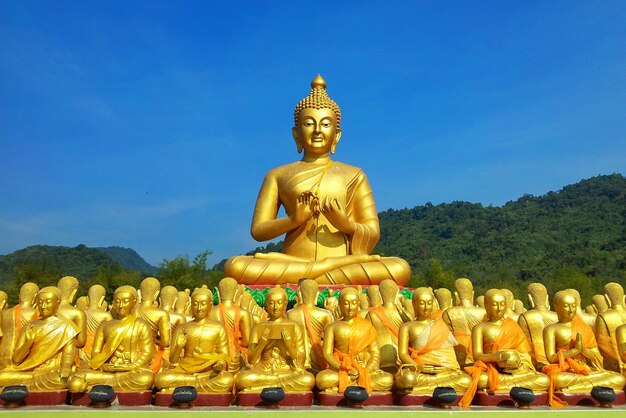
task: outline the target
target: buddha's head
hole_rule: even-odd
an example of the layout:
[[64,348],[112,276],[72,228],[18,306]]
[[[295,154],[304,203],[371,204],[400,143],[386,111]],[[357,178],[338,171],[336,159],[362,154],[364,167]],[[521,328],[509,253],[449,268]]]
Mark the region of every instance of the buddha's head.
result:
[[94,309],[98,308],[102,309],[102,306],[107,303],[104,301],[106,294],[106,290],[102,285],[96,284],[90,287],[88,291],[89,306]]
[[505,297],[506,301],[506,309],[509,310],[513,310],[515,306],[515,300],[513,292],[511,290],[504,288],[505,289],[501,289],[501,290]]
[[19,294],[19,304],[25,304],[32,305],[38,292],[39,292],[39,288],[37,284],[31,282],[27,282],[21,286]]
[[79,284],[79,280],[72,276],[65,276],[58,280],[57,286],[61,293],[61,297],[63,302],[72,303],[78,290]]
[[36,300],[37,305],[41,319],[45,319],[49,317],[57,314],[58,310],[61,300],[61,291],[56,287],[52,286],[48,286],[43,288],[37,293]]
[[390,279],[385,279],[380,283],[379,288],[380,293],[382,300],[384,304],[394,303],[399,291],[399,288],[396,282]]
[[371,307],[376,307],[381,305],[382,303],[382,297],[378,285],[371,285],[366,289],[366,293],[369,300],[369,303]]
[[554,298],[554,307],[558,317],[559,322],[569,322],[576,316],[579,303],[575,293],[574,293],[573,289],[567,289],[555,293]]
[[416,320],[423,320],[428,319],[431,317],[433,310],[433,305],[435,297],[433,293],[432,288],[422,287],[414,289],[412,301],[414,312],[415,312]]
[[614,282],[609,282],[604,287],[605,294],[609,303],[610,307],[613,308],[616,306],[624,306],[624,290],[622,286],[618,283]]
[[359,311],[359,294],[357,289],[352,287],[347,287],[341,290],[339,298],[339,306],[343,319],[350,319],[356,317]]
[[4,309],[7,303],[8,297],[7,293],[3,291],[0,291],[0,310]]
[[213,296],[212,292],[208,289],[206,285],[204,285],[200,288],[196,288],[191,296],[191,311],[192,315],[196,320],[200,320],[204,319],[209,316],[210,311],[212,306]]
[[484,309],[485,307],[485,299],[484,295],[480,295],[476,297],[476,302],[475,304],[476,306]]
[[312,89],[308,96],[301,100],[294,109],[294,126],[292,133],[297,146],[298,154],[304,150],[305,156],[313,157],[335,153],[336,146],[341,136],[340,122],[341,118],[341,112],[338,105],[326,94],[326,82],[319,74],[311,83]]
[[279,286],[277,286],[270,289],[266,295],[266,304],[265,308],[268,314],[270,320],[275,320],[283,317],[286,311],[288,301],[286,291]]
[[237,281],[233,278],[229,277],[224,277],[226,278],[221,279],[218,285],[218,289],[219,297],[221,301],[233,301],[238,289],[238,285]]
[[548,293],[546,288],[543,284],[539,283],[532,283],[527,286],[528,298],[532,308],[542,307],[549,308],[550,307],[549,302]]
[[460,305],[462,301],[467,301],[472,302],[474,298],[474,292],[472,283],[469,279],[465,278],[457,278],[454,284],[455,290],[455,294],[457,301],[457,305]]
[[75,305],[75,307],[81,310],[85,310],[89,308],[89,300],[87,296],[79,296],[81,297],[77,298]]
[[152,277],[148,277],[143,280],[140,285],[140,294],[142,303],[148,303],[155,304],[160,291],[160,283],[157,278]]
[[602,313],[608,310],[609,308],[605,295],[601,295],[597,294],[592,297],[592,302],[594,309],[595,313]]
[[177,299],[175,305],[175,311],[181,313],[186,314],[186,312],[190,304],[190,292],[187,288],[183,291],[179,291],[177,297]]
[[449,289],[445,288],[439,288],[434,290],[434,295],[438,303],[440,310],[444,310],[452,306],[452,295]]
[[178,290],[173,286],[169,285],[163,287],[160,292],[159,298],[160,300],[160,308],[172,308],[175,304],[176,300],[178,296]]
[[136,289],[132,286],[124,285],[125,286],[118,287],[114,293],[112,307],[116,314],[117,318],[121,319],[133,313],[137,302],[138,294]]
[[485,294],[484,300],[487,317],[491,321],[497,321],[502,319],[505,313],[506,309],[506,297],[501,289],[489,289]]
[[298,287],[298,291],[301,300],[303,304],[316,304],[319,292],[319,288],[318,283],[314,280],[310,279],[306,279],[301,281]]

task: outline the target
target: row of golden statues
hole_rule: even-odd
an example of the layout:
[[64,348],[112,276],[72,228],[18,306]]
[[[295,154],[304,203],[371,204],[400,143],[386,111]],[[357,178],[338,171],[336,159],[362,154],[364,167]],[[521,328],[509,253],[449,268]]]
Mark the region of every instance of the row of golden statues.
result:
[[[507,289],[491,289],[475,301],[471,281],[463,278],[455,280],[455,305],[448,289],[415,288],[409,301],[403,297],[395,281],[385,280],[362,291],[354,287],[344,287],[335,306],[327,299],[329,310],[316,306],[319,290],[316,280],[302,279],[297,288],[297,304],[288,311],[286,290],[278,286],[268,289],[264,312],[234,278],[223,278],[217,288],[219,303],[213,307],[214,294],[204,286],[189,293],[167,286],[162,289],[157,278],[145,278],[138,289],[123,285],[115,291],[111,305],[105,302],[105,288],[96,284],[89,289],[88,296],[73,304],[79,283],[75,277],[60,278],[57,286],[40,288],[32,282],[22,285],[17,306],[2,310],[0,353],[0,386],[25,385],[32,391],[68,391],[82,394],[95,385],[107,384],[119,392],[170,391],[179,386],[195,386],[199,393],[258,392],[267,387],[282,387],[287,393],[310,391],[316,386],[320,392],[338,393],[355,384],[373,392],[431,394],[436,387],[447,386],[464,395],[459,405],[468,406],[477,391],[508,392],[514,385],[548,393],[551,406],[563,405],[557,393],[588,393],[594,385],[622,390],[626,382],[626,312],[623,287],[616,282],[605,285],[605,295],[594,297],[594,313],[582,312],[578,292],[570,288],[554,294],[554,311],[550,310],[546,288],[537,282],[527,286],[531,309],[526,311]],[[6,306],[6,296],[1,292],[0,307]]]

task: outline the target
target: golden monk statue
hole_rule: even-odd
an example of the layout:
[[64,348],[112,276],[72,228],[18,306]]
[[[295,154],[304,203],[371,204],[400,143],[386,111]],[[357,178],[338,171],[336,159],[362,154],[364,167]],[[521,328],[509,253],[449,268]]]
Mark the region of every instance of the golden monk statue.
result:
[[76,343],[77,348],[83,348],[87,339],[87,321],[85,312],[72,305],[75,296],[79,286],[79,282],[75,277],[69,276],[63,276],[58,282],[57,286],[60,291],[62,296],[61,303],[59,307],[59,314],[74,322],[79,330],[79,335],[77,336]]
[[315,377],[304,369],[305,352],[303,332],[297,323],[284,317],[287,306],[287,296],[285,290],[279,287],[274,287],[266,294],[266,309],[268,313],[269,319],[254,326],[251,332],[249,351],[249,362],[252,367],[248,370],[240,371],[236,378],[236,386],[241,391],[259,392],[265,387],[281,387],[286,392],[308,392],[315,386]]
[[528,388],[534,391],[544,391],[548,388],[549,380],[547,376],[534,370],[530,353],[530,346],[523,332],[517,323],[510,318],[504,318],[506,307],[506,296],[501,289],[491,289],[485,293],[485,305],[487,320],[478,324],[472,329],[472,341],[474,365],[464,368],[472,377],[471,384],[459,403],[461,407],[469,406],[477,389],[481,390],[485,389],[492,393],[508,393],[512,387],[517,386]]
[[411,319],[406,316],[402,307],[400,310],[396,304],[399,290],[397,284],[391,280],[383,280],[379,286],[380,295],[382,299],[382,305],[371,307],[366,317],[372,324],[376,330],[378,346],[380,351],[380,369],[390,373],[394,375],[400,365],[398,355],[398,334],[400,326]]
[[19,294],[19,303],[10,309],[3,310],[1,314],[1,328],[3,337],[0,343],[0,370],[12,365],[11,360],[16,340],[23,326],[38,318],[39,313],[35,305],[35,301],[39,288],[36,284],[28,282],[21,286]]
[[326,329],[323,342],[323,352],[329,368],[319,372],[316,378],[316,383],[320,391],[335,393],[343,393],[348,386],[358,385],[365,388],[368,393],[390,391],[393,385],[393,375],[383,371],[379,368],[380,358],[380,352],[377,341],[376,331],[369,321],[359,316],[359,300],[357,288],[347,287],[340,292],[339,305],[343,317],[330,324]]
[[438,306],[438,310],[433,313],[434,319],[442,318],[444,313],[448,308],[452,307],[452,294],[449,289],[445,288],[439,288],[434,290],[434,295]]
[[251,314],[252,318],[252,323],[253,325],[268,319],[267,313],[257,302],[253,297],[251,293],[245,290],[245,285],[239,285],[235,298],[235,303],[243,309],[247,310]]
[[194,386],[199,393],[223,393],[232,391],[234,376],[226,370],[230,359],[228,344],[228,336],[225,329],[221,323],[209,319],[213,297],[212,292],[204,286],[193,291],[191,298],[192,302],[191,309],[194,319],[177,327],[173,335],[170,353],[170,368],[155,375],[155,387],[160,390],[172,390],[179,386]]
[[549,375],[551,384],[549,394],[551,406],[562,406],[567,405],[554,395],[555,391],[574,393],[589,393],[593,386],[600,386],[609,387],[620,391],[626,383],[626,378],[615,372],[604,370],[602,366],[602,359],[592,328],[588,326],[578,314],[579,303],[572,289],[556,292],[554,299],[554,305],[558,318],[558,322],[545,328],[544,333],[544,343],[547,360],[551,363],[542,370]]
[[626,376],[626,365],[625,367],[626,361],[626,324],[619,326],[616,330],[616,340],[618,348],[618,352],[619,352],[622,363],[622,375]]
[[508,318],[513,319],[517,323],[519,316],[514,310],[515,306],[515,300],[514,295],[512,291],[508,289],[500,289],[505,296],[506,300],[506,306],[505,311],[504,318]]
[[473,360],[471,346],[471,337],[474,326],[483,321],[485,317],[485,310],[481,308],[474,306],[473,302],[474,298],[473,284],[468,278],[459,278],[455,280],[455,290],[456,306],[451,307],[444,311],[442,318],[453,334],[459,344],[455,348],[457,359],[461,367],[472,364]]
[[[379,285],[371,285],[366,288],[365,294],[367,298],[368,302],[368,307],[364,309],[362,307],[361,298],[361,294],[359,291],[359,306],[360,310],[359,312],[359,316],[366,318],[370,310],[375,308],[382,307],[382,297],[380,293]],[[335,317],[337,318],[341,318],[341,312]],[[336,308],[339,308],[338,303]]]
[[190,298],[190,289],[186,289],[183,291],[179,291],[178,296],[175,303],[175,312],[179,314],[184,315],[187,321],[192,321],[193,319],[190,312],[191,303]]
[[170,323],[172,332],[174,332],[177,326],[181,325],[187,322],[186,316],[180,313],[176,312],[175,307],[176,301],[178,297],[178,291],[175,287],[170,285],[171,286],[165,286],[161,289],[159,298],[160,302],[159,307],[168,313],[170,319]]
[[603,358],[603,368],[617,372],[621,372],[623,365],[617,345],[616,334],[616,329],[620,326],[626,323],[626,312],[624,290],[620,284],[613,282],[604,285],[605,295],[608,302],[611,307],[605,311],[598,314],[596,320],[594,329],[597,339],[598,347]]
[[77,298],[75,303],[74,304],[75,307],[80,310],[85,311],[89,306],[89,300],[87,296],[81,296]]
[[151,370],[155,373],[161,370],[163,364],[165,349],[169,347],[171,335],[170,318],[168,313],[158,307],[157,300],[160,290],[160,283],[156,278],[148,277],[141,282],[140,287],[140,292],[141,302],[136,308],[135,315],[148,323],[152,332],[156,345],[156,353],[150,365]]
[[148,368],[155,353],[155,347],[152,332],[148,323],[144,320],[134,315],[138,295],[136,289],[130,286],[121,286],[114,292],[112,308],[115,319],[103,322],[98,328],[94,337],[93,348],[90,361],[75,372],[69,383],[69,391],[73,393],[82,393],[88,391],[95,385],[111,385],[116,392],[134,392],[151,390],[153,381],[153,372]]
[[[337,104],[327,96],[325,82],[319,74],[313,81],[311,93],[297,104],[294,113],[294,126],[292,132],[299,153],[304,152],[302,160],[273,169],[266,175],[257,199],[251,229],[252,237],[259,241],[271,240],[285,234],[282,253],[256,254],[252,256],[237,256],[228,260],[224,268],[226,276],[234,277],[239,283],[255,284],[297,283],[300,278],[309,278],[324,284],[376,284],[385,279],[392,279],[404,286],[410,278],[410,268],[404,259],[370,255],[380,236],[378,215],[371,188],[365,175],[361,169],[332,160],[330,156],[334,154],[342,132],[340,128],[341,113]],[[284,208],[287,216],[277,217],[280,205]]]
[[248,311],[237,304],[234,301],[238,288],[238,284],[233,278],[225,277],[218,284],[218,292],[220,299],[220,303],[211,309],[210,315],[211,319],[222,324],[227,332],[229,348],[231,359],[229,363],[229,370],[236,371],[241,367],[246,365],[248,361],[248,349],[250,334],[252,327],[252,316]]
[[575,289],[568,289],[571,293],[576,299],[577,303],[577,313],[583,320],[587,325],[594,329],[596,320],[596,314],[590,314],[582,310],[582,305],[580,293]]
[[19,333],[12,356],[13,365],[0,371],[0,388],[11,385],[26,385],[30,391],[42,392],[63,390],[67,388],[67,380],[71,372],[77,354],[77,350],[75,341],[79,331],[75,324],[58,313],[61,300],[61,293],[57,287],[45,287],[37,293],[36,302],[40,318],[24,325]]
[[457,392],[464,392],[470,384],[470,378],[466,373],[462,372],[456,358],[454,346],[458,344],[447,326],[441,318],[436,319],[432,317],[435,296],[430,288],[421,287],[414,290],[412,300],[416,317],[414,321],[402,324],[399,330],[398,347],[399,357],[403,365],[396,376],[396,388],[403,393],[431,394],[436,387],[441,386],[453,387]]
[[520,315],[518,319],[518,323],[530,344],[531,350],[530,354],[534,365],[537,370],[541,370],[542,367],[548,364],[545,354],[543,339],[543,331],[546,326],[557,322],[558,318],[556,313],[550,310],[548,293],[546,287],[540,283],[532,283],[527,286],[528,296],[532,309]]
[[86,342],[80,353],[81,360],[86,361],[90,360],[93,347],[93,343],[97,329],[103,322],[112,320],[110,312],[103,310],[101,306],[106,305],[105,297],[106,295],[106,289],[102,286],[97,284],[90,287],[88,291],[88,308],[84,311],[86,315],[87,331],[87,335]]
[[305,330],[304,336],[305,350],[306,356],[304,364],[305,368],[315,374],[328,367],[322,351],[322,341],[325,329],[333,320],[333,316],[328,310],[316,307],[316,304],[319,293],[318,283],[311,279],[307,279],[300,282],[297,292],[301,302],[299,306],[292,309],[287,312],[287,318],[299,324],[302,329]]

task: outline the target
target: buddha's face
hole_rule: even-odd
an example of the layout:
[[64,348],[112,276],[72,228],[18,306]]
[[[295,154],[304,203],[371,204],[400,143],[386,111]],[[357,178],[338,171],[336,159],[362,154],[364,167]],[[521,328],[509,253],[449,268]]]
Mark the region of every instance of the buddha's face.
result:
[[568,322],[572,320],[575,316],[577,312],[577,308],[578,304],[576,298],[571,295],[566,295],[555,301],[555,310],[560,322]]
[[350,293],[342,295],[339,302],[341,313],[343,317],[348,319],[356,317],[359,311],[359,300],[358,293],[354,292],[355,293]]
[[413,304],[414,310],[417,318],[421,319],[425,319],[430,317],[432,313],[433,309],[434,298],[432,294],[428,293],[420,293],[414,297]]
[[113,308],[117,313],[120,318],[126,317],[132,313],[135,307],[137,300],[135,296],[129,292],[115,292],[113,299]]
[[212,304],[209,295],[197,295],[192,297],[191,301],[191,312],[194,318],[198,320],[204,319],[209,315]]
[[58,310],[60,304],[60,300],[58,296],[51,292],[45,292],[37,294],[36,301],[37,305],[41,318],[44,319],[56,314]]
[[269,318],[273,320],[283,317],[287,306],[287,301],[283,295],[279,293],[268,293],[266,300],[266,309],[268,313]]
[[506,308],[506,298],[503,294],[499,293],[485,299],[485,308],[487,315],[490,320],[499,320],[503,318]]
[[339,140],[341,135],[341,131],[336,125],[335,114],[333,110],[324,108],[320,109],[314,109],[306,108],[300,111],[298,121],[298,125],[293,128],[292,133],[299,150],[304,150],[305,156],[316,156],[325,155],[333,151]]

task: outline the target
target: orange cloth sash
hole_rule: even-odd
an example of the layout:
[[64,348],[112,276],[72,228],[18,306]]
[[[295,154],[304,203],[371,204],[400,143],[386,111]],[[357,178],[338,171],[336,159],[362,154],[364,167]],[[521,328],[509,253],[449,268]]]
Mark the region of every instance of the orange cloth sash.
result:
[[[503,320],[498,336],[492,344],[484,344],[485,354],[492,354],[502,350],[514,350],[523,353],[530,353],[530,348],[529,343],[518,324],[509,317]],[[469,407],[477,389],[479,379],[482,372],[487,372],[488,376],[488,387],[490,391],[494,391],[498,389],[499,385],[499,373],[492,362],[485,362],[478,360],[473,366],[465,367],[465,371],[471,376],[471,383],[458,405],[464,408]]]
[[320,336],[315,330],[311,322],[311,317],[306,304],[302,304],[301,307],[308,336],[311,344],[311,347],[316,356],[316,359],[319,366],[320,370],[326,369],[328,365],[324,358]]
[[384,327],[388,330],[392,338],[393,341],[397,346],[398,342],[399,327],[394,324],[390,319],[387,314],[384,307],[380,306],[375,307],[371,307],[370,311],[377,316],[382,323]]
[[580,360],[573,358],[564,358],[564,352],[570,348],[575,347],[576,335],[580,334],[582,338],[584,348],[596,348],[597,344],[592,330],[578,314],[571,321],[572,329],[569,346],[557,348],[558,364],[550,364],[543,367],[542,371],[547,374],[550,380],[550,384],[548,391],[549,405],[553,407],[563,407],[569,405],[555,395],[556,383],[556,375],[562,372],[569,372],[584,375],[589,375],[589,370]]
[[442,347],[447,340],[450,332],[446,324],[442,319],[437,319],[433,324],[429,335],[428,342],[423,347],[416,349],[409,347],[408,350],[411,357],[415,362],[421,366],[425,366],[425,363],[421,356]]
[[243,347],[240,342],[241,333],[239,325],[241,312],[239,305],[233,305],[235,312],[232,328],[229,323],[222,302],[218,306],[221,317],[222,323],[227,332],[229,348],[231,358],[234,358],[236,352],[240,354],[247,364],[248,360],[248,351],[247,347]]
[[368,368],[362,366],[356,361],[355,357],[368,347],[371,344],[377,340],[377,336],[375,328],[366,319],[356,316],[350,326],[350,334],[348,340],[348,352],[344,353],[336,349],[333,352],[334,357],[341,363],[338,371],[339,383],[339,392],[343,393],[350,383],[350,380],[348,372],[355,368],[358,372],[358,385],[364,387],[371,394],[371,379]]

